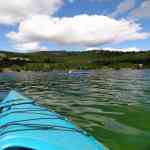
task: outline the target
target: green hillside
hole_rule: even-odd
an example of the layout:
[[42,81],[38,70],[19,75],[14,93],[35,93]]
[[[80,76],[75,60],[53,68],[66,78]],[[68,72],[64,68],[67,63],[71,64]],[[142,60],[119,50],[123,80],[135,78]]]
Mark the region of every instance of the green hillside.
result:
[[74,69],[99,69],[103,67],[108,67],[117,69],[124,68],[150,68],[150,51],[144,52],[119,52],[101,51],[97,51],[75,52],[69,52],[61,51],[45,52],[27,53],[21,54],[23,53],[18,53],[2,52],[1,50],[0,55],[0,71],[20,71],[24,70],[25,71],[47,71],[57,69],[67,70]]

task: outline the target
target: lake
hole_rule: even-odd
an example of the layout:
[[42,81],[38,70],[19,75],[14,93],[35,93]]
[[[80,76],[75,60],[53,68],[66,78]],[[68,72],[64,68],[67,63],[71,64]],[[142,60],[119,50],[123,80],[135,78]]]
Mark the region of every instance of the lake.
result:
[[49,109],[57,112],[67,117],[79,127],[87,131],[99,141],[103,143],[112,150],[150,150],[150,70],[135,70],[125,69],[119,70],[103,69],[96,71],[95,70],[89,71],[71,72],[69,73],[61,71],[55,71],[46,73],[42,72],[31,72],[9,73],[0,73],[0,99],[4,98],[9,90],[15,89],[34,99],[36,101]]

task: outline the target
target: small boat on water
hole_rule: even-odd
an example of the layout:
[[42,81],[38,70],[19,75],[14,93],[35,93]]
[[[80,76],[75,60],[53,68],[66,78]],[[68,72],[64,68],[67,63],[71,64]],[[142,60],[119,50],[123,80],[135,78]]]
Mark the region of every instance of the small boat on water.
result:
[[37,104],[31,99],[26,97],[15,91],[11,91],[4,100],[0,101],[0,150],[106,150],[106,148],[100,143],[96,141],[93,137],[89,135],[85,132],[78,128],[66,118],[54,112],[49,112],[46,108],[42,107]]

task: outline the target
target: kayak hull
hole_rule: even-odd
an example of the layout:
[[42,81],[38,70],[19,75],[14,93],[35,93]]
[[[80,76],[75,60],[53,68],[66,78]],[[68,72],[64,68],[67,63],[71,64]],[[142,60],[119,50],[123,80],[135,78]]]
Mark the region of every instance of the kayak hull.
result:
[[1,111],[0,116],[0,149],[5,150],[12,147],[22,147],[37,150],[105,150],[105,148],[102,144],[98,142],[91,136],[87,135],[87,133],[79,129],[72,123],[66,118],[54,112],[50,112],[45,108],[35,104],[33,100],[25,97],[15,91],[11,91],[8,95],[0,104]]

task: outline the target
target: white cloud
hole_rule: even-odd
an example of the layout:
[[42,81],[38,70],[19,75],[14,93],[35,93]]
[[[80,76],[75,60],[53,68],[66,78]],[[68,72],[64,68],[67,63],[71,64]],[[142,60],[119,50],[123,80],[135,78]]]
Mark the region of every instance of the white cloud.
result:
[[139,24],[134,23],[126,20],[116,20],[112,18],[110,18],[106,16],[92,15],[93,16],[85,15],[81,15],[73,17],[66,17],[60,18],[56,17],[56,18],[43,15],[40,15],[32,17],[31,18],[22,22],[21,22],[19,27],[18,32],[11,32],[6,35],[15,43],[21,45],[21,44],[25,45],[29,43],[39,43],[31,45],[36,48],[36,46],[41,44],[43,42],[54,42],[58,44],[64,45],[71,44],[76,44],[86,46],[92,46],[105,44],[110,43],[118,43],[131,40],[141,40],[149,37],[150,34],[148,33],[141,32],[142,29]]
[[138,52],[143,50],[140,49],[135,47],[123,48],[107,48],[93,47],[89,47],[85,50],[87,51],[98,50],[109,51],[111,51],[118,52],[116,51],[120,52],[118,51],[125,52]]
[[98,50],[102,50],[102,48],[98,47],[88,47],[84,50],[89,51]]
[[146,0],[142,2],[141,5],[133,10],[130,15],[130,18],[136,19],[143,18],[149,18],[150,16],[150,0]]
[[26,52],[30,52],[41,51],[46,51],[49,49],[47,47],[43,46],[41,46],[39,42],[33,42],[29,43],[22,43],[20,44],[18,43],[13,47],[20,52],[24,52],[22,53]]
[[18,44],[20,43],[16,44],[15,48],[23,51],[29,50],[33,50],[41,48],[40,47],[40,43],[36,42],[31,42],[33,43],[26,43]]
[[110,16],[115,17],[119,15],[129,11],[130,10],[134,7],[136,3],[135,4],[135,0],[125,0],[123,1],[119,4],[117,8]]
[[121,49],[117,48],[103,48],[102,50],[115,51],[128,52],[136,52],[143,51],[141,49],[134,47],[131,47],[127,48],[119,48]]
[[11,24],[18,23],[23,20],[29,17],[37,14],[50,15],[54,14],[62,5],[63,4],[63,0],[28,0],[0,0],[0,24]]

